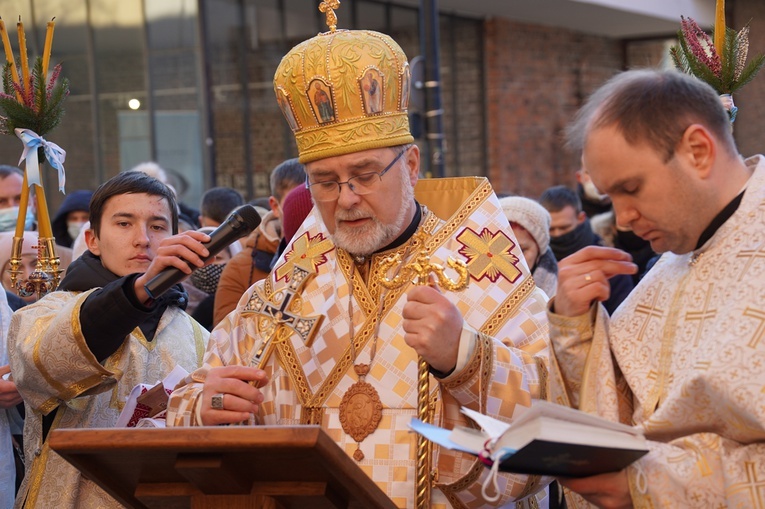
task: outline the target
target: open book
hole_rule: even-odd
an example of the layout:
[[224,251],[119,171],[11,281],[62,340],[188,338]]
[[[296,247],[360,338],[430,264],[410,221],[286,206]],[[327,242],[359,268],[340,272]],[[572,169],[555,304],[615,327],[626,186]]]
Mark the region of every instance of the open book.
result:
[[506,423],[466,408],[461,410],[479,425],[482,430],[458,427],[453,430],[447,430],[412,419],[410,427],[433,442],[446,448],[458,450],[478,456],[490,467],[499,461],[499,471],[567,477],[583,477],[621,470],[648,452],[647,444],[640,430],[573,409],[543,401],[535,401],[530,408],[518,406],[511,424]]
[[152,386],[148,384],[138,384],[131,391],[114,427],[165,427],[165,421],[164,417],[169,397],[175,387],[188,373],[182,366],[176,365],[174,369],[161,381]]

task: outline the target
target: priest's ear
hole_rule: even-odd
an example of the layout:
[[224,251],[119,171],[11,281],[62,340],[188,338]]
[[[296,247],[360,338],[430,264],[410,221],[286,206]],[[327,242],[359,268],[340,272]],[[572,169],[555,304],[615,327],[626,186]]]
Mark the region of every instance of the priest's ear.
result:
[[718,142],[707,128],[700,124],[692,124],[685,131],[677,147],[675,155],[682,158],[691,165],[697,176],[703,179],[709,178],[711,172],[718,152]]

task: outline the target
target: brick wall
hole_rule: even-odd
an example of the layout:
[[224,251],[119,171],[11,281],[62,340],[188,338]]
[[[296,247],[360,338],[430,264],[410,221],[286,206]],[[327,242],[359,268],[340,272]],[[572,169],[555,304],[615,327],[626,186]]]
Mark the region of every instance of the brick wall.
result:
[[547,187],[557,184],[574,184],[574,173],[579,167],[578,156],[562,147],[562,132],[584,99],[607,78],[620,69],[622,57],[620,44],[616,41],[555,28],[516,23],[501,19],[492,19],[485,22],[486,100],[488,175],[496,191],[538,197]]
[[[761,153],[765,153],[765,69],[763,69],[754,80],[744,87],[740,92],[734,93],[734,100],[739,109],[737,119],[734,125],[734,136],[741,154],[747,156]],[[736,0],[732,5],[732,18],[727,21],[728,26],[739,29],[751,20],[749,56],[765,53],[765,2],[761,0]]]

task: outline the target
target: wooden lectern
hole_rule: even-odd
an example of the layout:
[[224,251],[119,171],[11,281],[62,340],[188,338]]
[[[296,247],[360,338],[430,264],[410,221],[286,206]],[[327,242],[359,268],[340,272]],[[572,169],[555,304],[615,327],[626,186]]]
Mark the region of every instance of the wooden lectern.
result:
[[319,426],[257,426],[251,427],[135,428],[105,429],[63,429],[51,431],[49,446],[125,506],[136,508],[189,509],[220,508],[276,508],[349,509],[396,508],[393,502]]

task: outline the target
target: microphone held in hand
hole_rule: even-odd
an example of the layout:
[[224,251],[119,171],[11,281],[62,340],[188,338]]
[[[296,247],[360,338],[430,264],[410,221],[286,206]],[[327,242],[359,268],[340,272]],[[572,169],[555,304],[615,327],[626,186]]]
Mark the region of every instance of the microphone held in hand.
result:
[[[261,220],[260,216],[254,207],[250,205],[243,205],[233,211],[225,221],[219,227],[209,234],[211,240],[204,244],[210,254],[202,260],[206,262],[214,257],[218,253],[238,239],[247,235],[259,226]],[[171,267],[162,271],[148,282],[144,287],[150,298],[155,299],[173,286],[181,282],[188,275],[175,267]],[[189,265],[192,270],[198,267]]]

